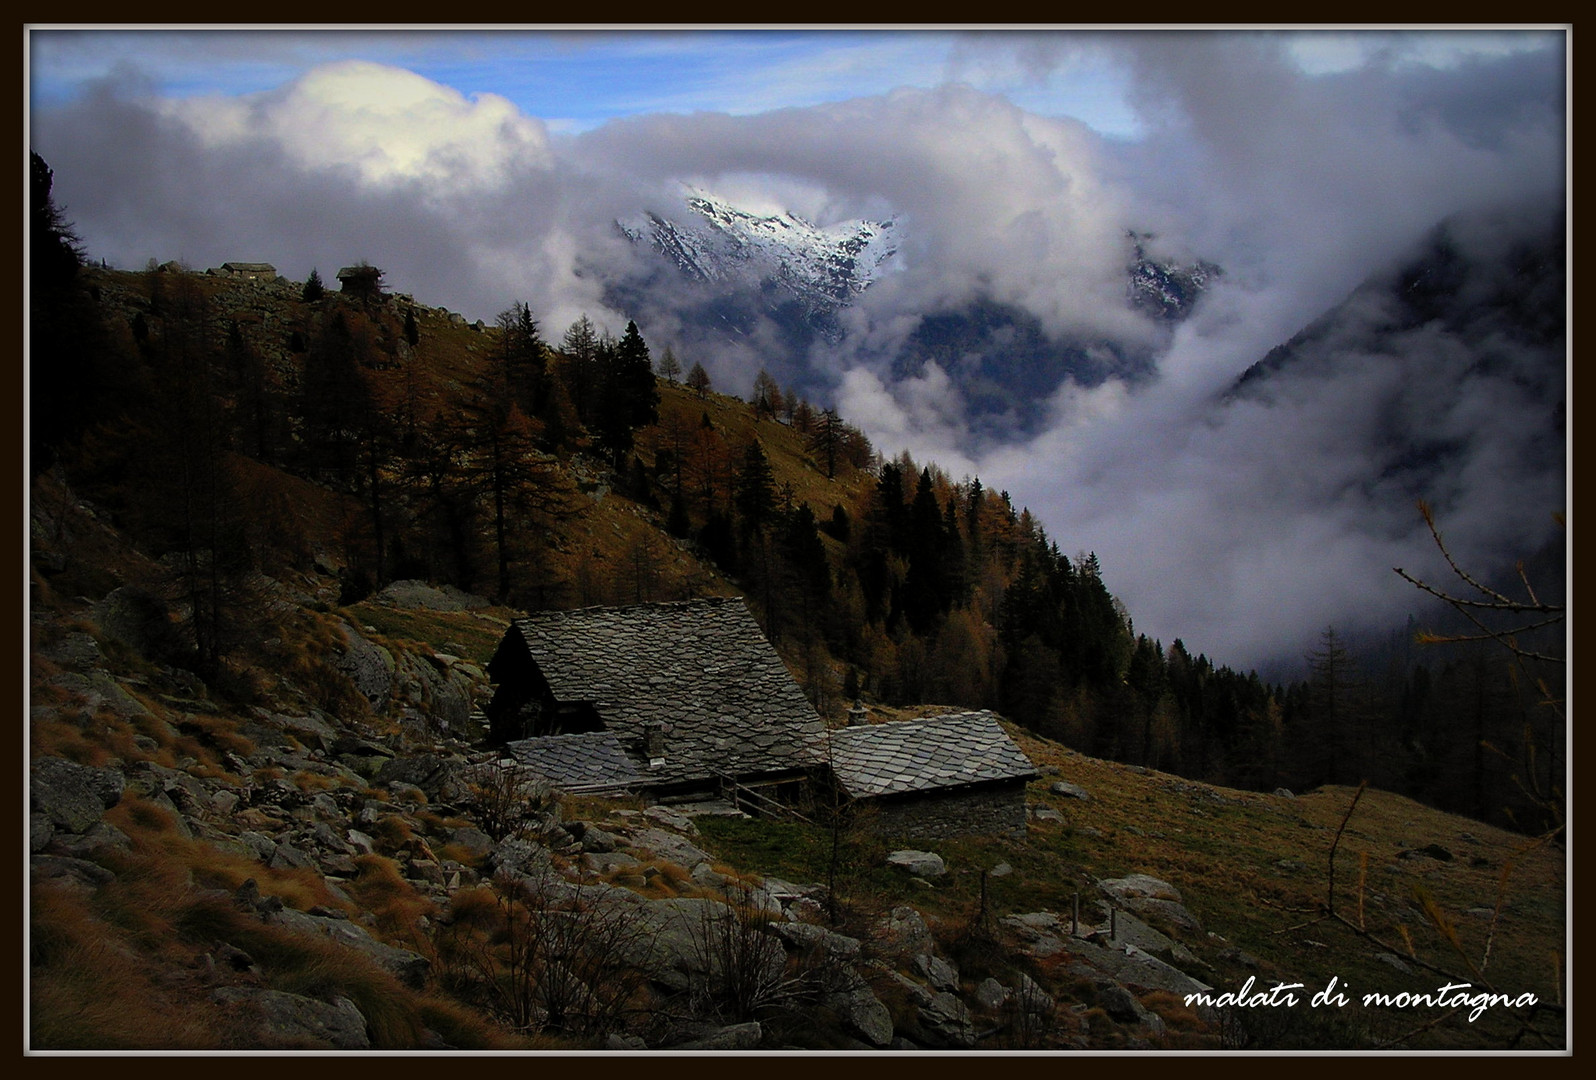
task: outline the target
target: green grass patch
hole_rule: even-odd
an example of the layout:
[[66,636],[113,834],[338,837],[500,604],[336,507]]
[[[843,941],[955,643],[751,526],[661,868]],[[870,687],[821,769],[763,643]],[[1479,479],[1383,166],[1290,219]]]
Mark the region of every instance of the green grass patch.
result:
[[494,614],[505,623],[488,622],[469,612],[443,612],[424,609],[396,608],[369,601],[363,601],[343,610],[356,627],[371,626],[380,635],[396,642],[407,641],[423,645],[435,652],[443,652],[445,644],[464,647],[460,659],[482,666],[489,661],[503,636],[510,612],[495,609]]

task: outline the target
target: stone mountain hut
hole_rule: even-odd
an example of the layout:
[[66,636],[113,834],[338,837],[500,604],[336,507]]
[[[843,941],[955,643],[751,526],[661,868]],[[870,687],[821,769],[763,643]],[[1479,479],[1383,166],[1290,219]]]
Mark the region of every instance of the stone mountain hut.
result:
[[517,758],[567,789],[642,788],[663,799],[718,794],[724,778],[748,787],[769,788],[801,782],[816,767],[815,751],[825,727],[740,598],[709,598],[677,602],[542,612],[514,621],[487,668],[497,690],[487,710],[494,742],[506,743]]
[[989,711],[839,728],[829,733],[740,598],[707,599],[536,613],[514,621],[486,668],[497,689],[486,711],[493,739],[522,764],[570,792],[638,791],[660,800],[683,801],[728,794],[772,812],[820,784],[847,800],[871,803],[873,827],[883,833],[926,838],[969,833],[1022,834],[1026,823],[1024,789],[1037,771]]
[[1026,826],[1025,785],[1038,774],[1025,753],[1011,740],[991,711],[978,711],[836,729],[829,734],[830,747],[823,752],[840,792],[851,800],[867,802],[874,808],[871,828],[880,833],[929,839],[969,833],[1023,835]]
[[262,281],[274,281],[279,275],[273,264],[249,262],[225,262],[220,269],[219,275],[233,278]]

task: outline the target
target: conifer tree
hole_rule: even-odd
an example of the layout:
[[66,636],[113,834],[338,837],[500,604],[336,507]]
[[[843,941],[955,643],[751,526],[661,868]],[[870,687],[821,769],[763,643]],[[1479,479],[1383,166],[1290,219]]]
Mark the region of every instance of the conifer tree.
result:
[[659,373],[666,378],[669,383],[674,385],[677,377],[682,373],[682,367],[670,346],[667,346],[659,362]]
[[81,280],[81,243],[52,199],[53,171],[37,153],[30,153],[29,318],[31,415],[30,422],[31,467],[35,472],[51,465],[57,451],[124,404],[120,399],[126,376],[108,348],[103,318]]
[[763,530],[774,516],[776,497],[774,477],[767,458],[758,440],[754,439],[747,444],[735,483],[735,504],[743,525],[744,536]]
[[588,420],[593,402],[594,390],[599,381],[597,369],[599,354],[599,340],[597,332],[589,317],[584,313],[566,331],[562,339],[561,348],[566,360],[563,370],[563,380],[571,403],[577,415],[585,424]]
[[600,441],[613,452],[616,468],[621,468],[633,445],[635,428],[658,422],[659,396],[648,348],[634,321],[629,321],[623,336],[607,357],[601,396],[602,407],[596,419]]
[[704,398],[711,388],[710,377],[700,362],[695,361],[686,378],[685,385],[696,393],[700,399]]

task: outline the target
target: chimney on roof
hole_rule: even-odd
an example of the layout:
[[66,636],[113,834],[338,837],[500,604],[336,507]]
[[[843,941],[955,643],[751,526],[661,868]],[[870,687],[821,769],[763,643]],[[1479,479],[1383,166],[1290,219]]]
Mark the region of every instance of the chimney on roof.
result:
[[868,722],[867,719],[867,711],[860,700],[856,699],[855,703],[848,711],[848,726],[866,726]]
[[651,767],[657,767],[663,765],[665,757],[664,726],[663,721],[650,721],[643,725],[644,729],[645,749]]

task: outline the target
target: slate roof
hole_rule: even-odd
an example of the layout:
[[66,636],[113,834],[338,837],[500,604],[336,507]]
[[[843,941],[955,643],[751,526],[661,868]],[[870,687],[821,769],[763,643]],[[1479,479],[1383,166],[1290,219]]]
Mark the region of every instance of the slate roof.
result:
[[222,268],[234,272],[275,273],[276,269],[272,264],[251,262],[224,262]]
[[928,791],[983,782],[1029,778],[1037,775],[1031,761],[1006,734],[990,710],[835,729],[832,733],[831,768],[848,796],[855,798]]
[[[651,781],[665,782],[706,778],[714,769],[739,776],[812,767],[823,724],[739,597],[535,613],[514,623],[490,670],[497,669],[513,638],[518,636],[558,702],[592,702],[606,729],[617,734]],[[665,763],[652,767],[641,757],[645,723],[664,723]]]
[[599,731],[549,736],[520,740],[510,743],[507,748],[516,760],[561,787],[571,790],[590,785],[641,785],[644,781],[625,751],[616,732]]

